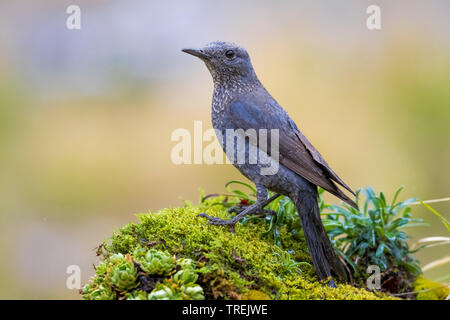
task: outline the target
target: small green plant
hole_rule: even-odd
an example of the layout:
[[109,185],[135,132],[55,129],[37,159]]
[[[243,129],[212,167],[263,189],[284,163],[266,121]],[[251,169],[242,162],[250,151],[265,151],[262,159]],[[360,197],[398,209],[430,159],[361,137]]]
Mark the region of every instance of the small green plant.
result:
[[280,263],[282,267],[280,271],[279,272],[279,277],[283,279],[285,276],[289,274],[294,272],[299,274],[302,273],[300,266],[311,266],[309,263],[305,262],[297,262],[291,257],[290,253],[284,250],[277,246],[276,245],[273,251],[273,252],[275,259],[273,260]]
[[[331,205],[324,205],[324,208],[332,211],[321,213],[327,216],[323,220],[326,229],[337,251],[354,270],[354,274],[357,279],[366,277],[365,271],[369,265],[377,265],[384,273],[385,281],[395,274],[397,278],[395,282],[404,278],[401,282],[394,285],[388,290],[402,291],[401,287],[405,286],[413,280],[421,271],[418,260],[413,257],[407,241],[407,235],[402,229],[407,227],[418,226],[426,226],[421,219],[412,218],[410,205],[414,202],[414,198],[399,202],[396,201],[403,187],[398,189],[390,204],[382,192],[377,196],[370,186],[363,190],[357,190],[357,202],[359,210],[345,204],[341,206]],[[366,198],[364,204],[360,206],[361,191],[364,191]]]
[[136,260],[140,265],[141,269],[145,272],[152,275],[158,275],[162,276],[169,275],[173,270],[175,266],[175,260],[170,254],[160,251],[154,249],[146,250],[141,248],[135,251],[134,256]]
[[139,247],[134,251],[132,255],[117,253],[106,258],[96,269],[96,275],[90,279],[89,283],[81,289],[82,297],[87,300],[113,300],[117,299],[138,300],[200,300],[204,299],[203,291],[202,287],[196,284],[198,277],[194,262],[190,259],[180,258],[178,260],[167,252]]
[[110,259],[110,268],[107,270],[105,278],[107,283],[111,285],[111,289],[115,289],[118,291],[124,291],[135,288],[137,285],[138,270],[135,267],[130,255],[114,254]]
[[446,219],[439,213],[433,208],[426,203],[422,201],[420,201],[421,204],[438,217],[445,226],[450,233],[450,222]]
[[155,289],[148,296],[148,300],[204,300],[203,289],[199,285],[191,284],[192,283],[181,284],[174,282],[169,278],[162,283],[158,283]]

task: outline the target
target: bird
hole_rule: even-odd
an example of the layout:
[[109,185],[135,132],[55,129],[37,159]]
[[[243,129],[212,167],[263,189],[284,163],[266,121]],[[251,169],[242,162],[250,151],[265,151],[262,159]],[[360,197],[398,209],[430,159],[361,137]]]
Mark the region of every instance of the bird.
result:
[[[231,153],[238,151],[238,147],[224,138],[231,132],[240,130],[247,132],[275,131],[279,135],[265,144],[245,136],[244,141],[245,160],[238,162],[235,158],[230,159],[235,167],[256,186],[256,201],[241,211],[231,219],[222,219],[202,213],[198,215],[208,219],[208,223],[212,225],[233,227],[243,216],[251,214],[268,213],[264,207],[280,195],[288,196],[296,206],[313,265],[317,276],[331,287],[337,287],[333,275],[344,281],[348,280],[346,269],[333,247],[323,225],[318,204],[318,187],[321,187],[351,206],[357,208],[357,204],[339,188],[342,187],[355,196],[352,190],[330,167],[321,155],[301,132],[288,114],[268,92],[257,77],[248,52],[242,47],[232,42],[216,41],[199,48],[186,48],[181,50],[204,61],[212,77],[214,85],[212,101],[211,120],[219,142],[229,158]],[[276,164],[276,173],[263,174],[261,168],[269,163]],[[256,154],[266,156],[266,161],[249,161]],[[268,190],[276,193],[268,199]]]

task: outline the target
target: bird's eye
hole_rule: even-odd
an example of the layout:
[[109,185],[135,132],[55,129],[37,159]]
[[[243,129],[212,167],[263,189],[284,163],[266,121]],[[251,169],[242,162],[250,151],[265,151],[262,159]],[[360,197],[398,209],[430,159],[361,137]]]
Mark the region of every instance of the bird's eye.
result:
[[225,56],[229,59],[231,59],[235,56],[235,52],[232,50],[228,50],[225,52]]

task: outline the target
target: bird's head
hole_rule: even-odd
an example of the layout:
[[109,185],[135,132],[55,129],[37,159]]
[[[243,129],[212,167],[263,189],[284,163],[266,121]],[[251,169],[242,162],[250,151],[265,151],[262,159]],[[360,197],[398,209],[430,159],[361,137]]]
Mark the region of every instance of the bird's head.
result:
[[233,43],[225,42],[212,42],[201,48],[195,49],[188,48],[181,50],[184,52],[197,57],[204,61],[212,76],[216,84],[227,83],[249,83],[258,81],[252,66],[249,55],[245,49]]

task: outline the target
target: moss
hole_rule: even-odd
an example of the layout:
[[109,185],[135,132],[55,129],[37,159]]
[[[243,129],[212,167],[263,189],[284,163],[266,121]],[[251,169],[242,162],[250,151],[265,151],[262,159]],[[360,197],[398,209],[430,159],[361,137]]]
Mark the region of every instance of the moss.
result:
[[[227,211],[219,206],[208,206],[208,201],[198,207],[188,203],[182,208],[164,209],[156,213],[138,214],[139,223],[130,223],[119,230],[101,246],[101,255],[106,258],[118,253],[125,254],[131,253],[140,247],[167,251],[178,259],[187,258],[194,260],[199,277],[197,283],[203,288],[206,299],[391,299],[386,295],[357,288],[344,284],[338,284],[338,289],[333,289],[318,281],[311,265],[295,264],[301,262],[311,263],[304,238],[301,234],[293,235],[281,227],[279,230],[283,245],[279,248],[275,246],[272,240],[263,235],[266,227],[261,219],[248,221],[244,224],[237,224],[233,235],[227,227],[208,226],[205,219],[195,217],[202,212],[206,212],[210,215],[229,219]],[[278,259],[280,251],[285,253],[288,259]]]
[[248,291],[242,295],[242,299],[245,300],[271,300],[271,299],[268,295],[263,292],[256,290],[250,290]]
[[440,283],[429,280],[420,276],[415,282],[414,292],[417,292],[417,300],[443,300],[447,298],[450,294],[450,288]]

